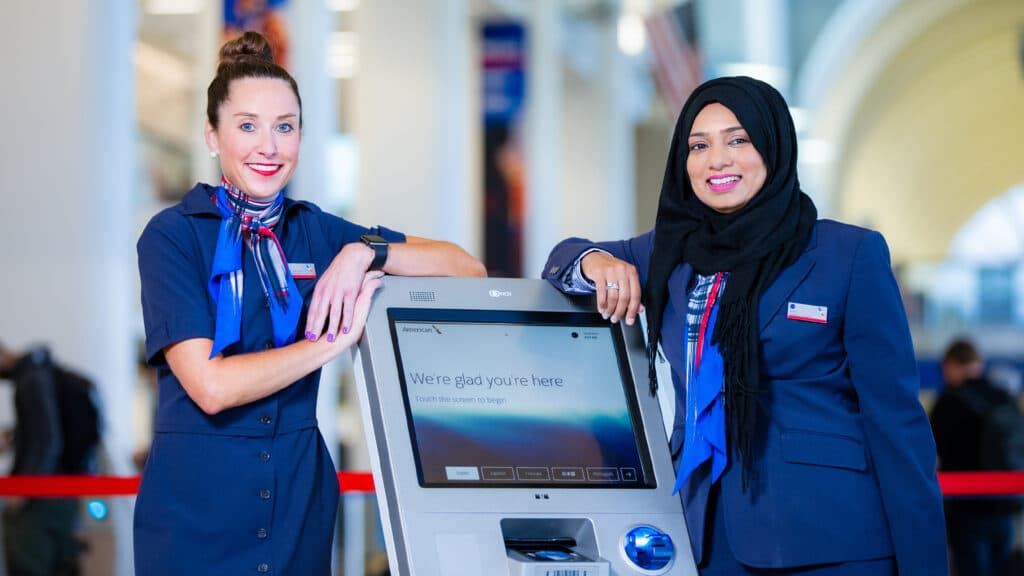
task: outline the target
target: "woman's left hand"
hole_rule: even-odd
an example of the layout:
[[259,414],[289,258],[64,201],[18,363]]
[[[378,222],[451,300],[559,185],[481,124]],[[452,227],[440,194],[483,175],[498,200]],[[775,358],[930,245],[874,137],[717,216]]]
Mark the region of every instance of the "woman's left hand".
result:
[[372,250],[364,244],[356,242],[345,245],[318,280],[313,292],[308,311],[305,335],[308,340],[317,340],[323,334],[326,321],[326,332],[328,341],[333,342],[338,333],[347,334],[352,325],[355,302],[374,255]]

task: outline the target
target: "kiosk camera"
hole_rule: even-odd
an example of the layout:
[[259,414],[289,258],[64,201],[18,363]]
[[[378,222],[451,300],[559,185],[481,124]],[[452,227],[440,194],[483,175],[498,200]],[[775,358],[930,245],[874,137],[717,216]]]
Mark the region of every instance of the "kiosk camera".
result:
[[373,471],[392,573],[408,576],[680,576],[696,574],[679,498],[672,495],[674,474],[657,399],[649,393],[643,339],[638,325],[611,324],[594,311],[592,300],[566,297],[541,280],[414,278],[387,277],[376,297],[356,356],[356,374]]

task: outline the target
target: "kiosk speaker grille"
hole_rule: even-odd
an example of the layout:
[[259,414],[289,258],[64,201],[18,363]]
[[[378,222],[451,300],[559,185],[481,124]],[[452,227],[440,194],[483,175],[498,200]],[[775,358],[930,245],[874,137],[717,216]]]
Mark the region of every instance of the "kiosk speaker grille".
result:
[[433,291],[409,291],[410,301],[417,302],[434,302],[436,299],[436,293]]

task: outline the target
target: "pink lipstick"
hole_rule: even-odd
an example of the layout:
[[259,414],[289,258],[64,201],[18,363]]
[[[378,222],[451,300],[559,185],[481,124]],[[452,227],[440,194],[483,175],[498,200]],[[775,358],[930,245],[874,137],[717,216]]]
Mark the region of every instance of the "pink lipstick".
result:
[[733,174],[724,174],[711,177],[707,181],[709,189],[715,192],[727,192],[733,189],[740,182],[741,178],[739,175]]

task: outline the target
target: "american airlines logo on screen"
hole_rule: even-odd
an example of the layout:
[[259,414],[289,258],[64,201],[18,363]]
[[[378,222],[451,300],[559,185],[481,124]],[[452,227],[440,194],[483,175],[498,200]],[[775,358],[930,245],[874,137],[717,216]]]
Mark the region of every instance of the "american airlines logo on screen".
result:
[[505,297],[509,297],[512,295],[511,291],[507,291],[495,289],[491,289],[488,293],[490,297],[494,298]]

